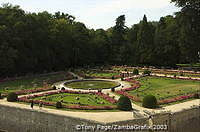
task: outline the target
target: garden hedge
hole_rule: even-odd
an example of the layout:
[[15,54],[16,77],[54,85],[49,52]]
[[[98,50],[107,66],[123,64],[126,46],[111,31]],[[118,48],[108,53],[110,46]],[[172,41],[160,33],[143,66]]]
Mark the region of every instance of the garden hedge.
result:
[[157,106],[157,100],[155,96],[151,95],[148,95],[143,98],[143,102],[142,106],[146,108],[156,108]]
[[18,99],[18,95],[16,93],[12,92],[8,94],[7,99],[8,102],[16,102]]
[[132,110],[132,105],[130,99],[126,96],[121,96],[118,101],[117,104],[118,109],[125,111],[129,111]]
[[62,108],[62,103],[61,102],[57,102],[56,105],[57,110],[58,109]]
[[138,69],[134,69],[133,72],[134,75],[139,75],[139,70]]
[[150,75],[151,73],[151,71],[149,70],[144,70],[143,74],[146,75]]

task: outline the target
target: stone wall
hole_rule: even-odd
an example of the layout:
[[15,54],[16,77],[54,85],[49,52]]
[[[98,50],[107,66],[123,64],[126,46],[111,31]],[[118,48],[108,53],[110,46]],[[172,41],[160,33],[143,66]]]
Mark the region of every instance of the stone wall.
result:
[[197,108],[186,109],[179,112],[173,113],[166,113],[154,115],[153,118],[154,124],[167,124],[168,126],[168,131],[173,132],[199,132],[200,128],[200,107],[195,107]]
[[[143,125],[148,124],[148,119],[146,118],[137,119],[117,122],[105,124],[93,121],[82,119],[75,118],[64,116],[52,114],[49,113],[32,110],[6,106],[2,105],[0,105],[0,131],[1,132],[1,130],[5,130],[9,132],[77,132],[76,127],[76,125],[80,125],[82,124],[91,126],[104,125],[114,125],[112,124],[121,125],[132,125],[136,124],[139,125]],[[194,108],[189,110],[185,110],[181,112],[170,114],[171,113],[166,113],[155,115],[153,116],[153,120],[154,124],[165,124],[169,125],[169,131],[172,132],[195,132],[199,130],[200,128],[199,121],[200,123],[200,109],[198,108]]]

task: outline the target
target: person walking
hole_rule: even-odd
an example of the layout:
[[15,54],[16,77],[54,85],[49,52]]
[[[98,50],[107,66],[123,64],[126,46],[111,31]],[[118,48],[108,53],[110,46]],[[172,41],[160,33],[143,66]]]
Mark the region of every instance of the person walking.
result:
[[42,105],[43,105],[42,101],[40,101],[39,106],[40,111],[42,109]]
[[32,99],[31,103],[31,107],[33,110],[34,103]]
[[153,123],[152,116],[149,116],[148,122],[149,128],[150,126],[149,132],[153,132]]

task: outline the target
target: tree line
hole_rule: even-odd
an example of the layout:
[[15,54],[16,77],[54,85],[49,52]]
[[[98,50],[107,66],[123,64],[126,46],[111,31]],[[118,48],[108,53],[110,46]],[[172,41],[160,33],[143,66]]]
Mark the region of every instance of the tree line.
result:
[[174,66],[178,63],[194,63],[198,62],[198,53],[200,50],[200,2],[197,0],[172,0],[177,6],[182,7],[181,11],[176,13],[174,16],[169,15],[161,18],[158,22],[149,22],[145,14],[141,21],[129,28],[125,24],[125,15],[119,16],[116,20],[116,24],[112,27],[106,30],[102,29],[88,29],[83,23],[76,21],[74,16],[65,13],[57,12],[53,14],[46,12],[46,11],[38,13],[27,13],[18,6],[14,6],[10,4],[3,4],[0,8],[0,77],[20,75],[31,73],[37,73],[64,70],[67,68],[81,66],[81,67],[89,65],[91,66],[98,65],[135,65]]

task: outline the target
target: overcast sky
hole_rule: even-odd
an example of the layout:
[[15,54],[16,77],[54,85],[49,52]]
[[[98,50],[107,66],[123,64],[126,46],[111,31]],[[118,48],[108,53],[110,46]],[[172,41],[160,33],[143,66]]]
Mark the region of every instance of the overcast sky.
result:
[[102,28],[106,29],[114,25],[115,24],[115,20],[118,16],[123,14],[126,15],[126,25],[130,27],[132,25],[137,23],[142,19],[144,14],[146,14],[149,21],[158,21],[161,16],[172,15],[180,9],[176,7],[175,8],[174,3],[170,3],[170,0],[0,0],[0,3],[8,3],[8,2],[14,5],[20,5],[20,7],[26,11],[31,12],[36,12],[47,11],[53,13],[57,11],[59,11],[67,13],[76,17],[76,20],[83,22],[89,28]]

